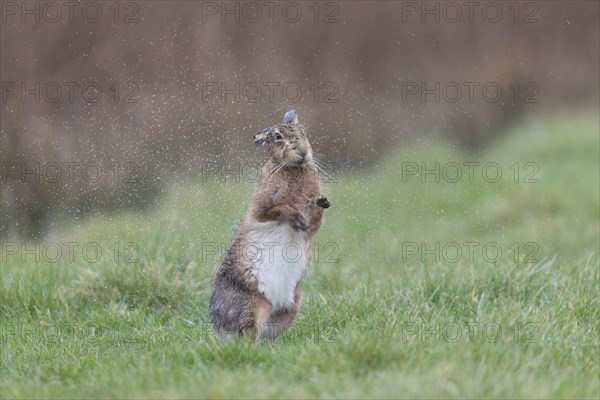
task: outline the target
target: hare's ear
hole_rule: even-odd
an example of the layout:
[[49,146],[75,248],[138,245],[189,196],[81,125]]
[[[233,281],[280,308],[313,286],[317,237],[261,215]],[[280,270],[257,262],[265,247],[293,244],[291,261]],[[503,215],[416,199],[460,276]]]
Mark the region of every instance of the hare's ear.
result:
[[288,111],[284,116],[284,124],[298,124],[298,117],[295,109],[290,111]]
[[271,129],[272,128],[266,128],[261,131],[255,134],[254,137],[254,141],[255,145],[259,147],[263,145],[264,144]]

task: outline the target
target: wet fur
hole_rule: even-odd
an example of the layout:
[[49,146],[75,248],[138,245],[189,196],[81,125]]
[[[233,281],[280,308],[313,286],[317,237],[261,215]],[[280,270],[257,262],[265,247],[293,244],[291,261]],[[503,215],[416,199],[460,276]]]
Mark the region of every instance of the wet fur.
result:
[[[312,152],[302,126],[297,124],[278,125],[276,132],[270,132],[267,138],[269,160],[263,168],[252,199],[252,205],[214,278],[210,309],[214,329],[220,333],[233,333],[273,339],[290,326],[300,309],[302,298],[299,284],[310,264],[313,237],[322,224],[324,209],[329,207],[329,202],[322,194],[319,172],[315,164],[311,162]],[[280,253],[290,240],[301,247],[302,255],[297,263],[281,259]],[[271,253],[264,247],[268,241],[277,242]],[[263,262],[256,257],[261,245],[260,257],[270,257],[268,262]],[[282,139],[277,141],[276,134]]]

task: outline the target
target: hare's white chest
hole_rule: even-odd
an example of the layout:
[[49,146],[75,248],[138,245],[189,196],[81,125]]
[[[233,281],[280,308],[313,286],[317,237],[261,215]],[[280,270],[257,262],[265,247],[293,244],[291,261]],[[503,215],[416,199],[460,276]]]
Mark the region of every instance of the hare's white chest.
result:
[[275,221],[268,222],[254,222],[252,228],[252,240],[247,246],[247,256],[253,267],[253,272],[259,281],[258,289],[272,305],[272,313],[289,308],[293,305],[295,287],[302,277],[307,265],[307,258],[305,252],[306,236],[305,232],[297,232],[287,222]]

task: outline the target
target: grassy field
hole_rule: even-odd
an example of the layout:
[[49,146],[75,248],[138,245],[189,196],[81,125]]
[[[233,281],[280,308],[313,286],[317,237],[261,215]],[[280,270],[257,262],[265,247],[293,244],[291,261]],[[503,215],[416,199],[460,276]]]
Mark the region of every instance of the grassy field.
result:
[[[597,115],[530,120],[482,154],[466,154],[442,142],[418,143],[391,151],[375,169],[338,174],[325,185],[333,206],[327,213],[325,225],[317,235],[313,266],[303,282],[305,302],[293,329],[273,343],[222,339],[211,334],[207,309],[212,276],[220,258],[219,249],[227,246],[248,206],[252,184],[240,182],[175,183],[160,206],[146,213],[96,217],[66,228],[38,248],[15,241],[3,243],[0,301],[1,396],[5,398],[112,397],[122,398],[317,397],[340,398],[395,397],[596,398],[600,395],[599,192],[599,136]],[[424,161],[429,171],[439,165],[440,175],[422,174]],[[496,181],[496,169],[503,173]]]

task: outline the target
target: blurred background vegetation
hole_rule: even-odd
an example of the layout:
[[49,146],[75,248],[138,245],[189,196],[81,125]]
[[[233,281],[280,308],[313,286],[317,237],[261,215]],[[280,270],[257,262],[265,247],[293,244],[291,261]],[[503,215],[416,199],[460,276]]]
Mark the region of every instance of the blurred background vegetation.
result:
[[[473,23],[464,14],[459,22],[450,22],[440,9],[440,18],[409,13],[405,2],[297,2],[304,15],[292,24],[280,12],[288,2],[280,2],[271,21],[264,10],[258,22],[212,12],[200,3],[177,1],[148,1],[140,2],[101,3],[103,15],[97,22],[86,21],[77,10],[73,22],[65,14],[54,23],[28,16],[28,20],[3,7],[1,42],[2,113],[0,137],[2,180],[0,234],[41,239],[50,232],[59,220],[75,222],[91,213],[142,210],[154,205],[170,182],[199,181],[203,162],[235,163],[261,160],[262,152],[253,149],[252,134],[279,121],[286,110],[296,108],[323,160],[343,171],[372,168],[407,143],[440,136],[451,146],[473,153],[496,146],[501,135],[534,116],[585,110],[596,112],[599,104],[599,3],[583,1],[499,2],[503,15],[494,23],[481,16],[485,1],[475,10]],[[437,102],[434,95],[408,94],[422,83],[430,90],[454,82],[464,90],[458,102],[451,90]],[[54,182],[42,173],[31,173],[24,183],[20,172],[36,166],[60,165],[63,177]],[[484,100],[481,87],[492,82],[504,91],[499,101]],[[101,166],[101,179],[81,179],[81,165]],[[299,99],[286,97],[279,88],[291,85],[302,89]],[[234,89],[240,85],[236,95],[207,95],[207,89]],[[473,102],[466,97],[467,82],[476,83]],[[53,103],[53,83],[62,88],[62,97]],[[243,7],[243,3],[216,2],[217,7]],[[66,179],[67,162],[76,172],[73,181]],[[33,90],[40,83],[41,100],[22,89]],[[70,100],[67,92],[69,81],[78,83]],[[253,102],[256,93],[242,89],[262,87],[262,95]],[[274,98],[268,98],[268,84],[275,85]],[[435,2],[416,2],[418,8],[428,3],[433,9]],[[86,82],[95,84],[82,92]]]

